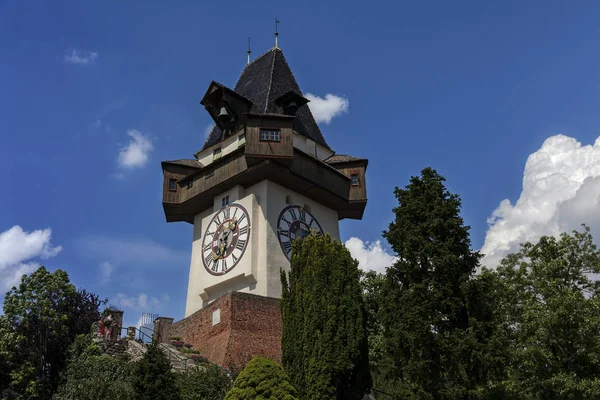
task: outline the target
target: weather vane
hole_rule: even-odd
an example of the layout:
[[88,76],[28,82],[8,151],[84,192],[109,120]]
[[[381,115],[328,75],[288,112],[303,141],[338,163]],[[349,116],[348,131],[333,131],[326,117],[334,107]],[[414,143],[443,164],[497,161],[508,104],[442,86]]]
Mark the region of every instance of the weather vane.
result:
[[280,21],[276,18],[275,21],[275,48],[278,48],[278,25]]

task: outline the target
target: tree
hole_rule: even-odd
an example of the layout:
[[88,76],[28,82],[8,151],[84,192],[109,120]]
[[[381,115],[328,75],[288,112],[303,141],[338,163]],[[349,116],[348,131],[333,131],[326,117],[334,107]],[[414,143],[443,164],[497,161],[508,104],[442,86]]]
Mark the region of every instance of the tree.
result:
[[65,365],[67,349],[77,335],[89,332],[92,323],[99,319],[99,308],[103,303],[96,295],[83,291],[79,291],[70,283],[67,273],[61,269],[51,273],[41,266],[37,271],[23,277],[18,288],[14,287],[7,294],[4,301],[4,315],[0,317],[0,355],[9,370],[10,380],[0,383],[0,391],[7,393],[17,393],[16,398],[37,399],[49,399],[57,386],[60,372]]
[[201,365],[185,373],[178,374],[177,379],[177,385],[181,396],[181,400],[222,400],[230,389],[232,385],[232,379],[222,369],[215,365]]
[[509,398],[534,399],[595,399],[600,398],[600,311],[600,281],[590,279],[590,274],[600,274],[600,253],[594,244],[588,227],[584,227],[584,232],[573,231],[572,235],[564,233],[557,239],[553,237],[542,237],[537,244],[523,243],[519,251],[506,257],[495,272],[502,290],[497,292],[501,295],[502,322],[511,338],[509,376],[504,385]]
[[69,352],[70,356],[64,376],[64,382],[60,384],[57,392],[52,400],[94,400],[134,398],[135,394],[131,381],[132,379],[133,365],[125,360],[120,358],[102,355],[100,348],[93,343],[89,335],[80,335],[71,346]]
[[349,252],[340,242],[332,240],[330,236],[321,236],[313,233],[303,239],[294,241],[289,276],[282,271],[281,277],[283,290],[281,306],[283,323],[282,343],[283,365],[302,398],[337,399],[360,399],[371,387],[369,369],[366,319],[361,289],[358,262],[352,258]]
[[387,269],[384,287],[381,315],[384,332],[384,346],[388,361],[387,378],[398,382],[399,390],[407,398],[431,399],[452,398],[466,398],[473,388],[469,378],[472,341],[467,337],[469,325],[469,313],[465,287],[478,266],[480,254],[471,249],[468,227],[460,216],[461,201],[458,195],[449,193],[444,184],[445,179],[431,168],[425,168],[419,177],[412,177],[405,189],[395,189],[398,206],[393,209],[395,219],[383,234],[398,257],[397,263]]
[[227,394],[224,400],[253,400],[266,399],[289,400],[299,400],[296,396],[296,391],[290,383],[289,378],[279,364],[272,360],[261,357],[254,357],[239,374],[234,383],[233,387]]
[[180,397],[175,381],[175,376],[171,369],[171,364],[160,348],[158,343],[154,342],[148,346],[143,358],[138,361],[134,372],[133,381],[133,385],[137,395],[136,400],[152,400],[156,399],[167,400],[178,400]]
[[367,324],[367,331],[369,347],[369,360],[371,373],[376,374],[380,369],[380,365],[383,360],[383,328],[380,316],[380,307],[383,301],[382,294],[383,285],[385,281],[385,275],[374,271],[369,271],[361,273],[361,283],[365,307]]

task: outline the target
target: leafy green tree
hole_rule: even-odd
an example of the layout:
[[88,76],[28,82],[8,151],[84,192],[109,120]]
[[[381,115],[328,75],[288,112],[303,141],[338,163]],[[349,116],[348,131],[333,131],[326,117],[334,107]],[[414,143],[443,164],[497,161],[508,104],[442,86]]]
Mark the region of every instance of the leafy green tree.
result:
[[471,364],[474,338],[469,336],[470,320],[466,286],[478,266],[480,254],[472,250],[469,235],[469,227],[464,224],[460,214],[461,201],[458,195],[449,193],[444,184],[445,179],[431,168],[425,168],[419,177],[412,177],[405,189],[395,188],[395,194],[399,205],[393,209],[395,217],[383,234],[398,257],[397,263],[387,269],[381,308],[381,322],[384,328],[384,345],[387,361],[386,378],[397,383],[398,391],[404,398],[427,399],[457,399],[468,398],[475,390],[478,383],[469,381],[469,372],[477,367]]
[[593,243],[589,228],[585,227],[583,232],[574,231],[571,235],[564,233],[558,239],[551,237],[542,237],[537,244],[523,243],[519,252],[507,256],[495,272],[499,281],[500,308],[503,312],[502,322],[510,336],[510,353],[509,378],[503,383],[509,398],[532,399],[600,399],[600,295],[600,281],[590,279],[590,274],[600,274],[600,252]]
[[289,378],[279,364],[272,360],[261,357],[254,357],[239,374],[234,383],[233,387],[227,394],[224,400],[259,400],[263,399],[292,400],[297,400],[296,391],[290,383]]
[[94,400],[134,398],[135,394],[132,384],[133,365],[122,358],[113,357],[101,354],[100,348],[93,343],[88,335],[80,335],[71,346],[69,352],[69,359],[63,380],[52,400]]
[[6,398],[33,399],[49,399],[56,388],[61,370],[65,365],[67,349],[77,335],[89,332],[92,323],[99,319],[99,308],[103,303],[96,295],[83,291],[79,291],[70,283],[67,273],[61,269],[51,273],[41,266],[37,271],[23,277],[18,288],[14,287],[7,294],[4,301],[4,315],[0,317],[0,356],[9,372],[10,379],[0,382],[0,391]]
[[383,301],[382,294],[383,286],[385,282],[385,275],[374,271],[362,272],[361,279],[361,283],[363,294],[366,314],[370,369],[373,374],[378,373],[384,360],[383,355],[383,326],[381,322],[380,311],[381,305]]
[[371,381],[369,370],[367,335],[366,329],[367,321],[364,308],[358,263],[340,242],[332,240],[330,236],[321,236],[313,233],[303,239],[294,241],[289,277],[282,271],[282,301],[281,305],[283,324],[282,342],[283,364],[301,398],[338,399],[360,399],[370,389]]
[[181,400],[222,400],[230,389],[232,385],[232,379],[220,368],[214,365],[201,365],[186,372],[177,375],[177,385],[181,396]]
[[171,365],[167,357],[159,347],[158,343],[154,342],[147,347],[146,354],[138,361],[134,372],[133,381],[133,385],[137,396],[135,400],[152,400],[156,399],[167,400],[177,400],[180,398],[176,382],[176,376],[171,370]]

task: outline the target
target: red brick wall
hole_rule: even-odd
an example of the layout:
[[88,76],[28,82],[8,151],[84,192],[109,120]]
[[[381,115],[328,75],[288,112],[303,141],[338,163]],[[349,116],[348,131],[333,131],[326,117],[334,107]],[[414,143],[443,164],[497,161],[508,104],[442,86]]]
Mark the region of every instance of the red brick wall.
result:
[[[174,336],[181,337],[184,342],[193,345],[195,349],[199,350],[201,355],[208,358],[212,362],[227,368],[241,369],[249,359],[256,355],[272,358],[281,363],[281,344],[282,324],[280,310],[280,300],[251,294],[236,292],[231,292],[218,299],[210,305],[184,319],[171,324],[169,319],[161,318],[156,321],[155,331],[160,333],[163,341],[167,341]],[[212,314],[220,308],[220,323],[212,326]]]

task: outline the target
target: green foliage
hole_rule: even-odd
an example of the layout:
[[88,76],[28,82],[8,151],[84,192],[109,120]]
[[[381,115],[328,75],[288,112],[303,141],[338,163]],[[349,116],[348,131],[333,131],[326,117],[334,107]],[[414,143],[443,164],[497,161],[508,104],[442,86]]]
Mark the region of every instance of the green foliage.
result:
[[179,400],[179,395],[175,381],[176,377],[171,370],[170,362],[162,351],[157,343],[153,343],[148,346],[143,358],[138,361],[134,372],[133,385],[137,395],[136,400],[152,400],[156,399],[167,400]]
[[184,348],[186,347],[178,349],[178,350],[180,353],[189,354],[200,354],[200,352],[199,351],[192,348]]
[[560,399],[600,399],[600,286],[600,282],[591,280],[589,273],[600,273],[600,254],[593,242],[587,226],[583,232],[574,231],[572,235],[563,233],[560,238],[542,237],[537,244],[524,243],[519,252],[507,256],[495,272],[485,271],[497,280],[500,314],[499,318],[510,337],[510,355],[509,376],[502,384],[510,398],[531,399],[547,398]]
[[176,383],[180,393],[181,400],[222,400],[230,389],[232,385],[232,380],[222,369],[214,365],[202,365],[195,368],[191,368],[187,373],[178,374]]
[[332,240],[330,236],[320,236],[314,233],[300,241],[294,241],[289,279],[282,270],[282,301],[283,335],[282,340],[283,364],[301,398],[338,399],[360,399],[371,386],[371,380],[368,368],[367,321],[364,308],[358,263],[341,243]]
[[103,303],[96,295],[83,291],[78,291],[69,281],[67,273],[59,269],[51,273],[41,266],[37,271],[23,277],[18,289],[14,287],[7,294],[4,301],[4,315],[0,317],[0,363],[4,364],[2,374],[10,378],[0,380],[0,394],[7,398],[30,399],[49,399],[57,386],[60,372],[65,365],[67,350],[76,335],[89,332],[91,324],[99,318],[99,308]]
[[371,271],[361,273],[361,283],[363,294],[366,314],[369,351],[369,357],[370,369],[372,373],[378,373],[384,360],[383,355],[383,326],[381,322],[380,311],[381,305],[383,301],[382,295],[382,291],[385,280],[385,275]]
[[93,400],[134,398],[135,394],[132,384],[133,365],[121,359],[100,354],[100,349],[90,340],[89,336],[80,335],[69,348],[69,360],[64,377],[64,381],[59,387],[52,400]]
[[472,290],[471,305],[468,296],[468,284],[478,266],[480,254],[471,250],[469,227],[465,226],[460,215],[461,198],[446,189],[443,178],[433,169],[425,168],[419,177],[413,177],[405,189],[395,188],[395,195],[399,204],[394,209],[395,219],[384,234],[399,260],[387,270],[381,296],[382,301],[380,315],[384,331],[384,347],[386,355],[384,376],[388,382],[394,382],[398,393],[403,393],[403,398],[428,399],[457,399],[469,397],[477,398],[487,380],[487,376],[471,377],[480,366],[474,354],[481,349],[481,342],[489,340],[489,333],[482,330],[473,333],[470,307],[477,310],[478,290]]
[[296,391],[289,381],[289,377],[275,361],[261,357],[254,357],[240,373],[236,379],[233,387],[226,395],[225,400],[276,400],[297,400]]

